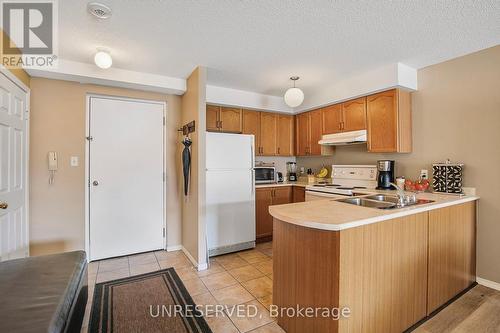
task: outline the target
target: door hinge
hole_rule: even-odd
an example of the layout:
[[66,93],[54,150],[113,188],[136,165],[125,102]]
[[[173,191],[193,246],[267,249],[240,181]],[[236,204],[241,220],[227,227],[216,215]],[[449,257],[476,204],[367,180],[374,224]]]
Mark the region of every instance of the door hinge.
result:
[[85,138],[89,141],[93,141],[94,138],[92,136],[88,136]]
[[167,229],[163,228],[163,236],[165,239],[166,230]]
[[164,115],[163,120],[163,126],[167,125],[166,124],[166,118]]

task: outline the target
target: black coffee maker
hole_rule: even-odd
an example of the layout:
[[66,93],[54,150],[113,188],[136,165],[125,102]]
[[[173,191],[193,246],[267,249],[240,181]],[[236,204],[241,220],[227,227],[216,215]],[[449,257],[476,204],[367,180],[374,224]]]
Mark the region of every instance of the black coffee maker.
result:
[[395,179],[394,175],[395,169],[395,160],[378,160],[377,163],[378,176],[377,179],[377,189],[382,190],[387,190],[392,188],[391,183],[395,183]]

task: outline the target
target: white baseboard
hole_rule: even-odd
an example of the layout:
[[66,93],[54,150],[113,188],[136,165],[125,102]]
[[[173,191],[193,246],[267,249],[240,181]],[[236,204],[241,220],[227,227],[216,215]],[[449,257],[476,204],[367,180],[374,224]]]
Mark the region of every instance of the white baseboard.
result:
[[182,250],[183,252],[188,258],[192,263],[195,267],[196,266],[198,271],[200,271],[208,269],[208,264],[206,263],[203,264],[199,264],[186,249],[182,246]]
[[167,246],[167,252],[182,250],[182,245],[175,245],[173,246]]
[[494,289],[500,291],[500,283],[499,283],[485,279],[478,277],[476,277],[476,282],[481,285]]
[[197,268],[199,270],[197,271],[202,271],[208,269],[208,264],[206,263],[204,264],[199,264]]

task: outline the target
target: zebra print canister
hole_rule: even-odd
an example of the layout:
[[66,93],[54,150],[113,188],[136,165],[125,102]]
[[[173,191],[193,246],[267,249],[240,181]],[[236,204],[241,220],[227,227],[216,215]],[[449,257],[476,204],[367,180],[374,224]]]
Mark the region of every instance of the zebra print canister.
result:
[[435,192],[446,193],[463,194],[462,186],[463,176],[463,172],[464,164],[447,162],[445,163],[439,163],[433,164],[433,188]]

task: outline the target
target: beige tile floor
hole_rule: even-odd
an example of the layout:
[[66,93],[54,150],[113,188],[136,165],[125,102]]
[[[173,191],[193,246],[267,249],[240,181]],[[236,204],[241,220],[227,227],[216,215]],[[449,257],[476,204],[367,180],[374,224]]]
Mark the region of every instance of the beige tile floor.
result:
[[180,251],[171,252],[159,251],[113,259],[91,262],[88,269],[89,287],[89,299],[86,310],[82,332],[87,332],[93,292],[95,284],[111,280],[155,271],[173,266],[197,305],[233,305],[244,304],[255,305],[259,315],[252,318],[237,318],[234,313],[225,312],[223,317],[206,317],[207,322],[214,333],[237,333],[242,332],[263,333],[270,332],[275,333],[284,332],[269,315],[268,309],[272,301],[272,242],[259,244],[254,249],[212,258],[210,269],[198,272],[184,254]]

